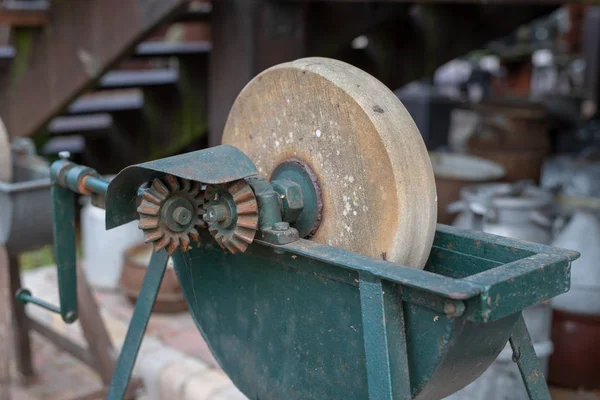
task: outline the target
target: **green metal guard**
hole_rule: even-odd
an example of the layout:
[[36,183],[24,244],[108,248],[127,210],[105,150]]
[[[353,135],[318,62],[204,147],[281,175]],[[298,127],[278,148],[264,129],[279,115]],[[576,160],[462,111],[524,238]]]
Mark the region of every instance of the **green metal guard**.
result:
[[[440,225],[425,270],[418,270],[302,239],[266,225],[285,226],[271,208],[264,213],[274,217],[261,222],[260,233],[244,253],[233,254],[222,249],[206,229],[200,232],[199,242],[172,253],[173,262],[192,316],[218,362],[242,392],[251,399],[433,399],[448,396],[478,378],[509,341],[531,400],[551,399],[521,313],[523,309],[568,291],[570,283],[570,265],[579,253]],[[52,166],[57,185],[81,192],[106,192],[107,228],[118,226],[136,218],[137,201],[146,183],[169,174],[180,179],[207,184],[220,184],[253,177],[259,206],[268,207],[259,193],[270,193],[245,155],[229,145],[130,167],[121,172],[107,188],[87,169],[66,164]],[[165,268],[167,255],[164,249],[153,256],[141,290],[107,398],[120,399],[124,394]],[[74,250],[69,231],[63,244],[57,250],[63,319],[69,322],[77,312],[73,273],[70,264]],[[54,198],[56,234],[68,230],[72,214],[57,211],[72,207],[64,191]],[[24,291],[23,300],[33,301]]]

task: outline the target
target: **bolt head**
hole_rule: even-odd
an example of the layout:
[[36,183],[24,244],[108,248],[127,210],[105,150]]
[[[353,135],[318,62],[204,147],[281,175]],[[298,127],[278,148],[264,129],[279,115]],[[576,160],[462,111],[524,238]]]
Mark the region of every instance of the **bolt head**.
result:
[[290,224],[287,222],[276,222],[275,224],[274,222],[272,229],[276,231],[284,231],[289,229],[290,228]]
[[304,203],[302,189],[298,184],[290,180],[276,180],[271,182],[274,190],[280,194],[280,199],[282,207],[282,216],[284,221],[292,222],[296,220],[302,212],[304,207]]
[[184,207],[178,207],[174,210],[173,215],[173,217],[176,222],[181,225],[186,225],[190,223],[192,219],[192,213],[188,208]]
[[59,158],[60,158],[64,160],[69,160],[71,156],[71,155],[69,151],[60,151],[58,154]]
[[203,216],[204,221],[210,224],[226,221],[229,215],[227,207],[222,204],[216,204],[206,208],[206,212]]

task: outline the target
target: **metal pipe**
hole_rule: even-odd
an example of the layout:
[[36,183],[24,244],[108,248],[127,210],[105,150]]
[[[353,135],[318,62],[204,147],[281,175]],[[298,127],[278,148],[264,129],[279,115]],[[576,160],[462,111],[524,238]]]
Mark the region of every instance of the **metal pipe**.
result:
[[43,300],[33,296],[29,290],[25,289],[19,289],[16,294],[16,297],[19,302],[23,304],[31,303],[41,307],[54,313],[60,314],[61,312],[60,308]]
[[106,193],[108,188],[109,182],[101,178],[90,175],[83,178],[83,186],[90,191],[104,196]]

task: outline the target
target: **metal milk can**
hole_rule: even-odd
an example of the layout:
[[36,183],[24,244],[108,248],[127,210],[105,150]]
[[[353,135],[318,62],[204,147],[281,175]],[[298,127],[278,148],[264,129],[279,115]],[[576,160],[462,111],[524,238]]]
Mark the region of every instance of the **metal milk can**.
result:
[[461,200],[449,206],[452,210],[457,210],[461,212],[454,221],[453,225],[462,228],[479,230],[498,235],[544,244],[550,243],[551,237],[552,221],[546,214],[553,202],[552,194],[527,182],[518,182],[513,184],[505,183],[498,183],[478,185],[465,187],[461,190]]
[[[452,224],[458,227],[479,230],[490,233],[543,244],[548,244],[551,240],[552,221],[544,214],[552,206],[553,198],[551,194],[528,182],[521,181],[516,183],[495,183],[466,186],[461,189],[461,200],[449,206],[454,211],[461,211]],[[507,346],[485,373],[472,383],[446,400],[478,400],[484,398],[490,400],[524,400],[528,398],[524,385],[520,381],[519,371],[511,358],[511,350]],[[554,347],[550,337],[551,328],[552,310],[549,302],[543,302],[524,310],[525,321],[530,331],[536,353],[540,359],[543,372],[547,374],[548,363]]]

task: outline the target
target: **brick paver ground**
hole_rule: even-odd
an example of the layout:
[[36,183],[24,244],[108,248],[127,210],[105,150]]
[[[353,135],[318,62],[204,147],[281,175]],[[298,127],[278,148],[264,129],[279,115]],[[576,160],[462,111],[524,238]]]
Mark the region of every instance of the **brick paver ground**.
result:
[[[145,379],[145,392],[140,393],[140,400],[177,400],[241,400],[246,399],[222,372],[187,312],[175,314],[153,314],[150,320],[147,336],[144,340],[136,368],[136,373]],[[102,383],[93,371],[67,354],[58,350],[42,337],[34,333],[32,337],[36,377],[26,385],[13,376],[13,400],[61,400],[72,399],[99,389]],[[102,314],[109,332],[116,345],[122,343],[133,308],[132,304],[117,292],[95,290],[95,295],[102,309]],[[55,267],[48,267],[26,273],[24,277],[25,286],[42,298],[57,304]],[[78,324],[65,325],[58,316],[37,308],[28,310],[32,316],[82,344],[81,333]],[[600,393],[585,393],[552,389],[553,400],[600,400]]]
[[[34,332],[32,336],[36,377],[26,384],[13,376],[13,400],[30,400],[34,399],[55,400],[71,399],[101,389],[101,382],[95,372],[69,355],[57,349],[43,337]],[[156,351],[154,357],[158,359],[158,369],[167,368],[166,358],[181,359],[185,356],[197,361],[192,368],[216,371],[220,378],[214,382],[223,386],[232,385],[227,379],[222,379],[222,373],[188,312],[171,314],[154,313],[150,319],[143,347],[155,346],[158,342],[162,347]],[[115,345],[119,346],[126,333],[126,329],[133,311],[133,304],[117,291],[93,290],[102,311],[103,319]],[[25,286],[38,296],[58,305],[55,268],[51,266],[27,272],[23,277]],[[84,345],[80,328],[77,323],[70,325],[63,324],[60,317],[36,307],[28,306],[28,314],[71,338],[78,343]],[[146,359],[140,362],[138,358],[137,373],[156,374],[156,387],[147,388],[165,392],[171,390],[164,381],[159,389],[159,371],[152,371],[152,362]],[[190,397],[198,384],[190,383],[184,388],[186,392],[179,393],[181,398]]]

